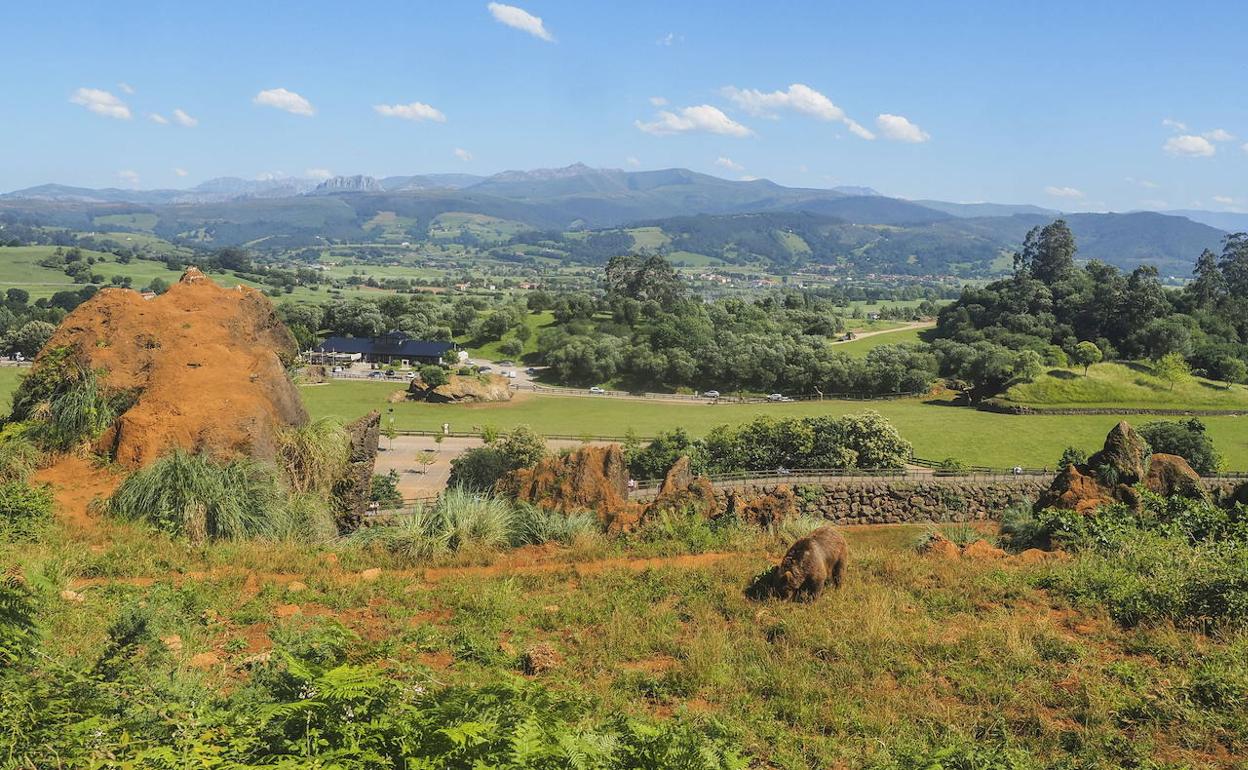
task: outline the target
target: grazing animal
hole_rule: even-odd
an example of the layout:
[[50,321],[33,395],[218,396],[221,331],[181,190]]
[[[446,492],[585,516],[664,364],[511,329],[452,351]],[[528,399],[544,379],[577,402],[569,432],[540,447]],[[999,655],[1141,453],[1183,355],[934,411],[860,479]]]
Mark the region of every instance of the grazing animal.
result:
[[779,598],[787,600],[794,599],[813,601],[819,598],[827,584],[831,582],[839,589],[843,583],[848,557],[848,548],[843,536],[829,525],[817,529],[807,536],[796,541],[787,552],[776,573],[775,593]]

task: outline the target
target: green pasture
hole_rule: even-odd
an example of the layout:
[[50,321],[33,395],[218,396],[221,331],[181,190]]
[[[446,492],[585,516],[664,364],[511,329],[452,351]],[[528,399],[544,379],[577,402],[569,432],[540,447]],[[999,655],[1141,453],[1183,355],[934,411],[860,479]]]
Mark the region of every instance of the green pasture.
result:
[[1081,368],[1051,369],[1034,380],[1011,387],[999,400],[1009,403],[1036,407],[1142,408],[1248,409],[1248,387],[1217,382],[1195,377],[1172,385],[1157,378],[1147,363],[1114,363],[1091,366],[1086,377]]
[[[399,383],[338,381],[301,388],[311,415],[351,420],[375,409],[385,413],[392,407],[398,429],[437,430],[447,422],[453,431],[468,431],[486,426],[504,429],[525,424],[545,434],[622,436],[630,429],[644,437],[681,426],[694,435],[703,435],[716,425],[744,423],[760,415],[786,416],[839,415],[873,409],[891,420],[913,445],[918,456],[937,460],[952,456],[970,464],[997,467],[1053,467],[1067,445],[1096,450],[1115,423],[1124,418],[1137,424],[1158,418],[1139,416],[1029,416],[1003,415],[909,399],[888,401],[835,401],[732,405],[686,404],[593,397],[519,395],[510,403],[477,405],[436,405],[412,402],[388,403],[387,397],[403,387]],[[1248,470],[1248,417],[1206,417],[1209,432],[1231,468]]]

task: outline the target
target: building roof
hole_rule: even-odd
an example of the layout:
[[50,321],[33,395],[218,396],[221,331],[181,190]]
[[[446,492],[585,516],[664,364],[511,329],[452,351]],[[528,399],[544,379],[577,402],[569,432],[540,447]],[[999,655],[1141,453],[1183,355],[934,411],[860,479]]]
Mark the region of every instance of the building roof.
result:
[[453,343],[441,341],[426,341],[409,339],[400,333],[391,333],[381,337],[369,338],[342,337],[338,336],[328,338],[315,348],[315,352],[330,353],[355,353],[405,358],[432,358],[441,357],[454,348]]

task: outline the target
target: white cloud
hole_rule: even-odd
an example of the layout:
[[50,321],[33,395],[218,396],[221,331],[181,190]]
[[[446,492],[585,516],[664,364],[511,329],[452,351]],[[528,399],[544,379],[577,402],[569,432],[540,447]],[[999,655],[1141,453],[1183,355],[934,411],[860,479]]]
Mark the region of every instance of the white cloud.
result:
[[918,126],[903,116],[889,114],[885,113],[878,116],[876,120],[876,124],[882,136],[890,140],[912,143],[922,143],[930,140],[930,135],[924,131]]
[[1214,142],[1229,142],[1234,140],[1236,137],[1224,129],[1218,128],[1202,134],[1204,138]]
[[636,127],[643,132],[655,135],[668,135],[695,132],[706,132],[737,137],[747,137],[753,134],[752,130],[730,118],[717,108],[709,105],[699,105],[680,109],[679,114],[668,111],[660,111],[653,122],[635,121]]
[[1153,181],[1146,179],[1139,179],[1132,177],[1126,177],[1125,181],[1131,184],[1137,185],[1142,188],[1149,189],[1157,189],[1160,185]]
[[104,90],[88,88],[78,88],[68,100],[72,103],[80,105],[97,114],[116,119],[129,120],[132,116],[129,107],[116,96],[110,92]]
[[446,116],[439,110],[427,104],[419,102],[414,102],[407,104],[396,104],[392,105],[380,104],[374,106],[374,110],[381,115],[391,117],[396,117],[419,122],[423,121],[446,122]]
[[684,36],[673,32],[669,32],[659,38],[656,42],[657,45],[669,47],[679,42],[683,42]]
[[118,178],[124,183],[135,187],[139,181],[139,177],[138,173],[132,170],[125,170],[118,172]]
[[1076,188],[1065,186],[1066,187],[1048,186],[1043,189],[1047,195],[1054,197],[1072,199],[1080,199],[1085,197],[1084,193]]
[[749,182],[756,181],[760,179],[759,177],[750,175],[743,175],[739,177],[739,181]]
[[149,113],[148,117],[151,121],[160,125],[167,125],[169,122],[167,118],[160,114],[156,113]]
[[781,110],[789,110],[830,122],[841,122],[853,133],[863,139],[871,140],[875,138],[873,133],[847,116],[844,111],[823,94],[803,84],[791,84],[787,90],[767,93],[752,89],[741,89],[731,86],[725,87],[721,92],[742,109],[752,115],[775,118]]
[[454,156],[464,162],[472,161],[473,157],[473,154],[467,150],[462,148],[455,148],[453,152]]
[[554,38],[546,29],[542,19],[518,7],[495,2],[490,2],[487,7],[490,12],[497,21],[505,25],[528,33],[547,42],[554,42]]
[[198,125],[198,119],[191,116],[187,113],[179,108],[175,108],[172,114],[175,122],[184,127],[193,127]]
[[1210,157],[1216,153],[1216,148],[1210,141],[1201,136],[1186,134],[1172,137],[1164,143],[1163,149],[1171,155],[1193,157]]
[[253,103],[258,105],[267,106],[286,111],[296,115],[311,116],[315,114],[314,108],[307,99],[299,94],[284,88],[277,88],[260,91],[253,99]]
[[1162,126],[1178,131],[1187,131],[1187,125],[1182,122],[1168,118],[1162,120]]
[[631,167],[640,167],[640,162],[638,158],[630,156],[631,157],[626,158],[626,164]]
[[1211,199],[1215,202],[1225,206],[1233,206],[1236,202],[1234,198],[1227,196],[1215,195]]
[[119,82],[117,86],[119,90],[128,95],[131,95],[135,93],[135,90],[132,86],[125,82]]
[[1242,149],[1246,152],[1248,152],[1248,143],[1244,143],[1246,144],[1242,145]]
[[734,171],[743,171],[745,167],[726,156],[719,156],[715,162],[715,165],[727,169]]
[[665,106],[668,104],[668,100],[666,98],[659,96],[654,96],[649,98],[651,105],[657,107]]
[[333,172],[328,169],[320,168],[310,168],[305,170],[304,175],[306,178],[313,179],[324,180],[332,178],[334,176]]
[[179,177],[185,177],[189,175],[188,171],[182,168],[174,168],[173,171],[174,174]]

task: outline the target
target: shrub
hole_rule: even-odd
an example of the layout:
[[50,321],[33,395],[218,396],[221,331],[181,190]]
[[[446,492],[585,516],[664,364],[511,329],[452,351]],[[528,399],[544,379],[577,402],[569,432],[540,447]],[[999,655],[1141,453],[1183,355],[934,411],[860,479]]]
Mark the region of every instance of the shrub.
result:
[[32,487],[21,481],[0,482],[0,530],[10,536],[25,536],[40,523],[51,519],[53,507],[53,495],[48,487]]
[[349,543],[355,547],[380,549],[407,561],[416,562],[428,561],[449,552],[449,533],[441,527],[436,510],[419,505],[409,511],[405,512],[392,524],[361,529],[352,534]]
[[1071,466],[1081,466],[1086,464],[1088,460],[1088,456],[1086,451],[1069,445],[1063,452],[1057,464],[1057,469],[1059,473],[1064,471]]
[[429,388],[433,388],[445,385],[449,382],[449,376],[447,370],[440,366],[431,364],[420,367],[419,375],[422,382]]
[[469,491],[486,492],[492,490],[499,479],[514,470],[534,467],[546,454],[545,440],[526,426],[518,426],[510,431],[488,442],[486,446],[468,450],[452,460],[448,486],[461,487]]
[[1009,505],[1002,513],[1000,530],[1006,544],[1017,550],[1022,550],[1035,547],[1046,547],[1048,543],[1048,533],[1033,513],[1031,505],[1025,502]]
[[399,477],[396,471],[392,469],[385,474],[374,474],[370,483],[370,501],[378,503],[381,508],[386,509],[398,508],[403,505],[402,495],[398,488]]
[[439,502],[437,509],[441,527],[448,533],[448,545],[453,551],[469,546],[486,549],[505,547],[510,544],[514,518],[513,510],[510,503],[504,499],[481,495],[456,487],[445,492]]
[[110,498],[106,506],[109,513],[122,518],[147,522],[172,533],[186,536],[195,542],[211,539],[231,539],[278,534],[285,528],[286,517],[281,508],[285,502],[271,471],[263,465],[245,459],[220,463],[201,456],[176,450],[128,477]]
[[0,481],[25,481],[43,462],[43,453],[31,442],[25,438],[17,424],[0,432]]
[[11,571],[0,574],[0,670],[25,659],[35,640],[35,613],[34,598],[25,581],[18,573]]
[[1222,464],[1222,458],[1216,451],[1212,440],[1208,435],[1204,423],[1196,417],[1187,420],[1173,421],[1156,421],[1145,424],[1139,430],[1140,435],[1147,441],[1153,452],[1177,455],[1183,457],[1196,472],[1205,475],[1215,474]]

